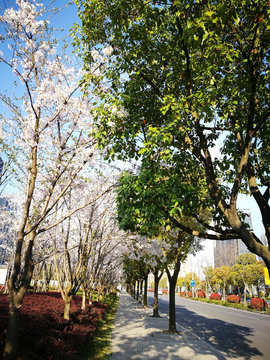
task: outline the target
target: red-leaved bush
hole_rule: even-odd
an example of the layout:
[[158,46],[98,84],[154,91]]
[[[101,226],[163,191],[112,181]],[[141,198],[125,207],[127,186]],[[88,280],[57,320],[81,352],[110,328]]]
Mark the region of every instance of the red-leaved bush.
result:
[[[92,305],[87,304],[85,310],[81,309],[82,298],[79,296],[75,296],[71,306],[70,320],[63,320],[64,303],[60,293],[56,292],[41,293],[28,293],[25,295],[21,311],[19,330],[18,349],[18,359],[24,360],[28,359],[35,360],[47,359],[60,360],[71,360],[76,359],[76,354],[87,342],[94,332],[100,320],[106,312],[108,306],[94,301]],[[9,300],[7,295],[0,294],[0,358],[3,351],[5,340],[5,334],[7,325]]]
[[197,297],[200,298],[205,298],[206,296],[206,295],[203,291],[199,291],[197,294]]
[[212,293],[210,296],[210,300],[221,300],[221,295],[220,295],[217,293]]
[[189,291],[187,294],[188,297],[192,297],[192,291]]
[[162,293],[166,295],[169,295],[169,291],[165,289],[161,291],[163,292]]
[[154,289],[149,288],[147,291],[150,292],[154,292]]
[[186,292],[185,291],[181,291],[183,292],[180,292],[180,296],[186,297],[184,296],[186,296]]
[[228,295],[227,298],[227,302],[232,303],[239,303],[240,301],[240,299],[238,295]]
[[252,309],[261,310],[259,311],[264,311],[266,309],[267,305],[266,301],[264,299],[257,297],[253,298],[250,302],[250,306]]

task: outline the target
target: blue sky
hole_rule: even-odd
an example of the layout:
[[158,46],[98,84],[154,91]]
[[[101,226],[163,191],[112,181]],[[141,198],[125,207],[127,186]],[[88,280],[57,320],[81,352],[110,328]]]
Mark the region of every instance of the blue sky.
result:
[[[55,36],[62,37],[68,35],[70,29],[75,22],[79,22],[77,15],[77,7],[74,3],[65,8],[50,19],[50,25],[56,28],[63,29],[60,33],[60,31],[55,34]],[[12,86],[14,79],[11,72],[7,71],[7,67],[3,64],[0,63],[1,78],[0,87],[1,90],[7,89],[8,91],[12,90]],[[66,0],[55,0],[53,7],[60,8],[69,2]],[[5,54],[6,47],[5,43],[0,43],[0,50]],[[17,9],[16,1],[12,0],[10,2],[15,9]],[[50,1],[46,0],[42,2],[45,5],[50,3]],[[2,0],[1,3],[8,5],[8,1]],[[3,32],[0,24],[0,34]],[[2,5],[2,8],[5,9],[5,6]],[[0,103],[0,110],[2,110],[1,105]],[[1,16],[3,11],[0,11]]]

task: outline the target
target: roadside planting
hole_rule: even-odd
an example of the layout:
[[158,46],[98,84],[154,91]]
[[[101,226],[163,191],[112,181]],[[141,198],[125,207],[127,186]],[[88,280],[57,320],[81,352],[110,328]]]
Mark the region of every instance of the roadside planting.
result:
[[[106,312],[108,306],[94,301],[92,305],[86,304],[86,309],[82,310],[81,305],[82,298],[76,295],[71,305],[70,320],[63,320],[64,304],[60,293],[56,292],[42,292],[38,293],[26,293],[21,311],[17,352],[17,359],[23,360],[30,359],[34,360],[43,359],[62,360],[66,359],[71,360],[77,358],[76,355],[87,343],[92,336],[100,320]],[[0,355],[3,352],[5,341],[8,316],[9,300],[8,295],[0,294]]]

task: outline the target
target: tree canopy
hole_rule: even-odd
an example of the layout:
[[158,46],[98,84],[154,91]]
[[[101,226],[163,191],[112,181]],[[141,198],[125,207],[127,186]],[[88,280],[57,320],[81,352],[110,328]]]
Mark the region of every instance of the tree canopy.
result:
[[[110,63],[104,78],[99,80],[110,82],[111,87],[103,93],[99,109],[95,114],[98,125],[97,139],[109,158],[141,159],[141,174],[158,168],[163,170],[167,167],[169,176],[177,188],[177,199],[169,210],[194,212],[200,204],[202,192],[204,205],[214,209],[215,227],[205,226],[205,231],[196,235],[209,238],[224,239],[241,238],[250,251],[262,257],[270,270],[270,253],[268,249],[244,222],[244,216],[237,206],[238,195],[242,192],[254,196],[261,214],[266,236],[270,243],[269,170],[269,83],[270,7],[268,1],[256,0],[252,2],[244,0],[230,1],[195,0],[155,1],[135,0],[128,2],[122,0],[86,1],[77,0],[78,10],[82,23],[74,43],[80,46],[86,69],[89,69],[101,45],[111,47]],[[186,194],[193,195],[192,181],[195,181],[195,197],[191,202]],[[177,226],[185,231],[194,232],[179,221]],[[189,183],[183,181],[182,169],[189,177]],[[219,155],[215,156],[216,144],[220,144]],[[170,195],[173,185],[165,193]]]

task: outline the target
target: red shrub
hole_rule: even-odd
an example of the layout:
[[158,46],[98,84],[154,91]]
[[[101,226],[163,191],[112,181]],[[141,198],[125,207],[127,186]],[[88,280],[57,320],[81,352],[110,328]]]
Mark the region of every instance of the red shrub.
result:
[[180,292],[180,296],[186,297],[184,296],[186,296],[186,292],[185,291],[181,291],[183,292]]
[[205,298],[206,296],[206,295],[203,291],[199,291],[197,294],[197,297],[200,298]]
[[154,289],[150,289],[150,288],[146,291],[150,292],[154,292]]
[[253,298],[250,303],[250,307],[253,309],[257,309],[258,310],[263,311],[267,308],[267,304],[265,300],[261,298],[257,297],[255,298]]
[[192,297],[192,291],[189,291],[187,294],[188,297]]
[[162,293],[166,295],[169,295],[169,291],[165,289],[161,291],[163,292]]
[[[64,303],[59,292],[47,292],[45,293],[28,293],[25,295],[21,311],[19,330],[18,351],[22,359],[33,359],[37,360],[50,358],[60,360],[60,359],[71,360],[76,359],[75,355],[87,342],[95,330],[99,321],[106,311],[107,307],[106,305],[95,302],[91,305],[87,304],[85,310],[80,309],[82,300],[80,296],[75,296],[71,305],[70,320],[63,320]],[[5,331],[7,324],[9,300],[7,296],[0,294],[0,357],[4,346],[5,336]]]
[[228,295],[227,298],[227,302],[232,303],[239,303],[240,301],[240,299],[238,295]]
[[210,300],[221,300],[221,295],[220,295],[217,293],[212,293],[210,296]]

